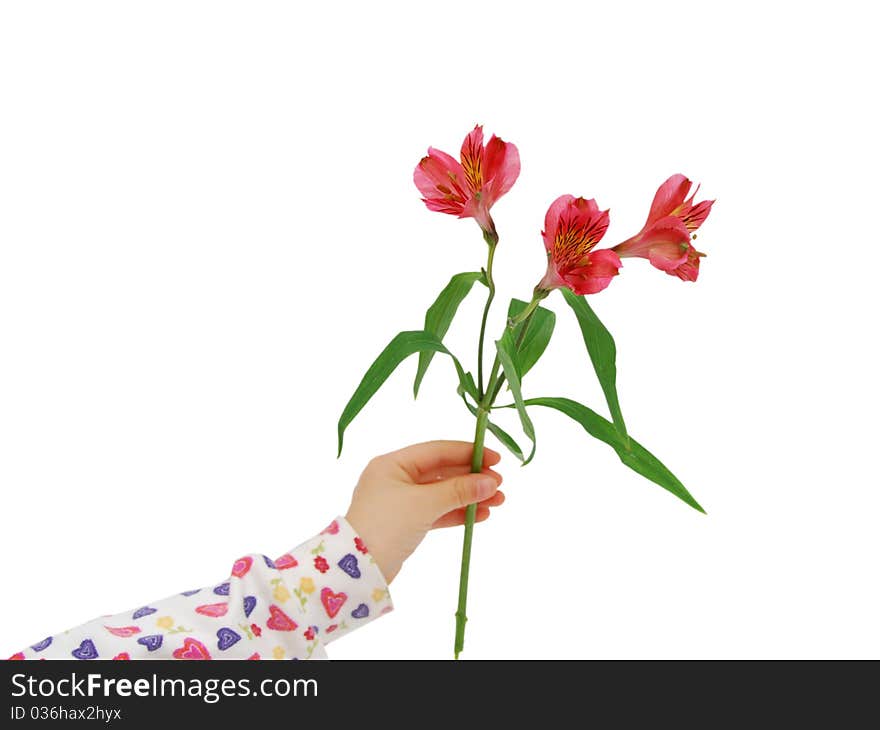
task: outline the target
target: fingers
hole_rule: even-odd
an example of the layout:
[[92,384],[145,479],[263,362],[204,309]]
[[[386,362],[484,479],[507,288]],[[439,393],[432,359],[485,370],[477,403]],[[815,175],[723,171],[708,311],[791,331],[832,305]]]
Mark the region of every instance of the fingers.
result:
[[[449,513],[440,518],[432,525],[434,529],[460,526],[465,523],[465,510],[461,509]],[[490,509],[478,506],[475,518],[475,523],[482,522],[488,519],[490,515]]]
[[[458,476],[470,473],[470,465],[457,465],[455,466],[446,466],[440,467],[431,472],[420,475],[417,484],[429,484],[434,483]],[[491,468],[485,467],[481,473],[493,475],[500,484],[502,480],[502,476]]]
[[[451,511],[442,516],[435,521],[433,525],[434,528],[440,528],[460,526],[464,524],[466,511],[463,507]],[[505,498],[503,492],[499,491],[489,499],[478,504],[475,518],[475,522],[482,522],[489,518],[490,514],[490,507],[498,506],[502,504]]]
[[489,469],[489,473],[473,474],[469,473],[452,477],[443,481],[421,487],[417,490],[422,494],[420,498],[425,506],[426,512],[432,523],[450,511],[465,507],[470,504],[482,502],[490,498],[497,492],[500,481],[497,475]]
[[[442,467],[465,466],[470,466],[473,450],[473,444],[469,442],[439,440],[416,444],[399,450],[390,454],[395,460],[414,480],[418,480],[421,474],[429,474]],[[485,448],[483,456],[483,467],[492,466],[500,461],[500,454],[489,448]]]
[[505,502],[506,498],[505,494],[499,490],[490,498],[479,503],[479,505],[482,505],[490,507],[496,507],[501,505]]

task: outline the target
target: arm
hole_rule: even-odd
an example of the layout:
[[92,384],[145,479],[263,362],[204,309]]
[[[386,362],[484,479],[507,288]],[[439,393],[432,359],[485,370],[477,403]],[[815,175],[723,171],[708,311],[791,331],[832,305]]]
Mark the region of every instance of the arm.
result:
[[42,640],[14,655],[12,659],[290,659],[325,658],[323,645],[393,609],[387,584],[363,542],[344,518],[337,518],[324,531],[273,561],[265,555],[249,554],[235,561],[226,580],[196,590],[186,591],[118,614],[100,617],[73,629]]
[[505,497],[498,489],[502,477],[488,467],[497,463],[501,455],[486,448],[482,474],[470,474],[472,443],[437,441],[412,446],[373,459],[361,475],[346,516],[337,518],[324,531],[273,561],[264,555],[250,554],[235,561],[226,580],[197,590],[187,591],[114,615],[103,616],[68,631],[44,639],[10,657],[14,659],[293,659],[326,658],[324,646],[337,638],[368,623],[392,609],[388,585],[430,529],[464,524],[465,506],[477,502],[477,521],[488,519],[490,507],[500,505]]

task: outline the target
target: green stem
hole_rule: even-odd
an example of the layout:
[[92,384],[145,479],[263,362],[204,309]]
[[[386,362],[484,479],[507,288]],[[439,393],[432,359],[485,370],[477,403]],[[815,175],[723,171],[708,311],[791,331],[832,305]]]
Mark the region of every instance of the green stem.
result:
[[[533,298],[527,307],[515,318],[511,318],[508,322],[508,328],[516,327],[520,322],[524,323],[515,343],[515,349],[518,350],[524,340],[525,336],[533,318],[534,311],[538,308],[539,302],[547,297],[547,292],[536,288]],[[495,400],[499,394],[505,380],[505,375],[502,373],[498,379],[493,390],[490,390],[489,407],[494,404]]]
[[508,328],[514,328],[522,322],[530,318],[534,311],[538,308],[539,304],[543,297],[534,297],[525,308],[515,317],[511,317],[508,322]]
[[[488,411],[483,405],[486,393],[483,387],[483,356],[485,333],[488,316],[495,294],[493,271],[494,254],[499,238],[493,227],[491,231],[484,231],[484,238],[489,247],[485,276],[489,292],[483,311],[478,346],[478,389],[480,401],[477,417],[471,468],[471,473],[480,473],[482,468],[485,434],[488,422]],[[476,503],[466,507],[458,603],[456,614],[456,628],[454,652],[457,660],[464,644],[465,625],[467,620],[466,610],[470,558],[476,511]],[[498,361],[496,356],[495,362],[487,391],[491,391],[497,376],[497,367]]]
[[495,296],[495,286],[493,276],[493,265],[495,249],[498,241],[497,233],[493,235],[484,232],[484,237],[489,247],[488,257],[485,272],[486,282],[489,292],[483,311],[478,346],[478,390],[481,399],[484,395],[483,386],[483,357],[485,332],[489,311]]
[[[471,504],[466,508],[464,540],[462,554],[458,602],[456,614],[456,627],[454,651],[455,659],[458,659],[464,645],[465,625],[468,619],[466,614],[469,568],[476,508],[476,504]],[[488,421],[488,413],[481,405],[478,411],[471,467],[471,473],[480,473],[482,469],[484,442]]]
[[[483,315],[481,326],[478,351],[479,400],[470,473],[480,473],[482,469],[485,434],[487,429],[490,410],[504,380],[503,373],[499,378],[500,362],[496,351],[488,383],[483,391],[483,347],[487,317],[495,292],[492,270],[495,246],[498,240],[497,234],[493,237],[486,233],[486,240],[490,247],[486,272],[486,276],[489,293]],[[454,651],[457,660],[464,646],[469,568],[477,504],[471,504],[466,507],[457,611]],[[547,293],[536,289],[532,300],[519,316],[508,321],[507,328],[514,328],[522,321],[523,326],[517,339],[516,346],[520,346],[540,300],[546,297]]]

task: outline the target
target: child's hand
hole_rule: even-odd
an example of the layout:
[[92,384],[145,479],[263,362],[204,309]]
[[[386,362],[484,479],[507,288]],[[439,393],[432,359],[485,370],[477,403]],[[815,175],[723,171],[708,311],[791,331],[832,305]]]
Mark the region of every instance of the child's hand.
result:
[[502,480],[500,475],[488,467],[499,463],[500,455],[488,448],[484,450],[482,474],[470,474],[473,443],[458,441],[434,441],[415,445],[372,459],[363,472],[355,489],[346,518],[365,543],[388,583],[397,575],[403,562],[416,548],[431,528],[463,525],[466,505],[477,503],[476,522],[489,518],[489,507],[503,504],[504,494],[497,489]]

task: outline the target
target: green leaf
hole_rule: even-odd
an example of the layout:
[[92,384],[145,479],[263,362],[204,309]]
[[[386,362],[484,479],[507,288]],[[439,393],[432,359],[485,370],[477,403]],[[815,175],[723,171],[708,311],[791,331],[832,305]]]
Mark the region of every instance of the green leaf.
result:
[[525,463],[525,458],[521,448],[513,438],[508,433],[491,421],[487,421],[487,429],[519,460]]
[[[533,313],[530,320],[524,337],[516,351],[515,361],[520,379],[535,365],[545,350],[553,334],[556,319],[555,313],[548,309],[539,306]],[[527,302],[513,298],[510,303],[508,311],[508,318],[515,317],[528,306]],[[512,342],[517,342],[521,332],[526,323],[524,322],[517,325],[512,334]]]
[[659,461],[653,454],[632,438],[621,436],[613,424],[581,403],[567,398],[551,398],[545,397],[525,400],[526,407],[536,405],[553,408],[565,414],[577,422],[591,435],[614,448],[622,462],[633,470],[667,490],[695,509],[705,514],[704,510],[672,472]]
[[566,301],[574,311],[580,326],[585,344],[606,399],[616,429],[626,439],[627,433],[619,403],[616,385],[616,347],[611,335],[590,307],[585,297],[577,295],[568,289],[563,287],[561,291]]
[[466,393],[472,397],[475,402],[479,400],[479,396],[476,384],[474,380],[471,372],[466,372],[463,379],[460,376],[459,393]]
[[[483,279],[483,272],[467,272],[454,275],[425,314],[424,330],[435,335],[438,341],[442,341],[455,315],[460,304],[470,291],[475,282]],[[434,356],[434,351],[429,350],[420,352],[418,367],[414,382],[414,397],[417,397],[421,382]]]
[[449,355],[453,360],[462,389],[476,391],[471,375],[470,379],[459,362],[434,334],[424,331],[403,331],[394,337],[369,368],[344,409],[338,423],[338,455],[341,454],[344,431],[366,404],[402,361],[416,352],[439,352]]
[[512,339],[512,333],[510,329],[505,329],[504,333],[500,339],[495,342],[500,362],[509,384],[524,432],[532,443],[531,453],[523,462],[523,466],[529,463],[535,454],[536,444],[534,428],[522,399],[520,380],[514,361],[515,353],[515,345]]
[[[486,422],[488,430],[520,461],[524,461],[524,456],[521,448],[509,434],[490,420]],[[476,417],[478,413],[477,409],[467,401],[459,387],[459,391],[463,398],[465,404],[469,411]]]

